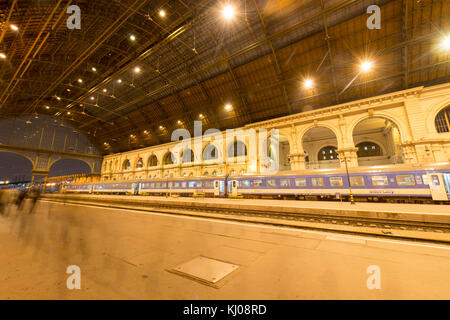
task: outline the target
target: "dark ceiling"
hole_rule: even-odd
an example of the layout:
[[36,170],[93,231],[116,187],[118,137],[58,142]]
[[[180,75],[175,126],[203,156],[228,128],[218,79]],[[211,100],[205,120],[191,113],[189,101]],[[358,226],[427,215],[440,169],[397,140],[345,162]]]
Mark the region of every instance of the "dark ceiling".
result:
[[[450,31],[450,1],[442,0],[228,0],[170,0],[162,1],[126,0],[64,1],[60,0],[0,1],[0,52],[7,56],[0,61],[0,117],[43,114],[51,115],[69,122],[88,134],[106,153],[123,151],[168,142],[174,129],[183,127],[193,132],[193,120],[203,121],[203,129],[214,128],[222,130],[264,120],[421,85],[439,84],[450,81],[449,53],[438,51],[439,40]],[[81,30],[68,30],[66,8],[74,3],[81,8]],[[381,29],[368,30],[366,23],[369,16],[365,11],[372,3],[381,6]],[[223,18],[222,9],[228,3],[234,4],[237,15],[229,21]],[[359,64],[365,58],[375,63],[373,70],[366,74],[359,74]],[[316,82],[313,89],[305,90],[301,82],[310,77]],[[163,18],[159,14],[161,8],[167,13]],[[11,30],[11,24],[17,25],[19,31]],[[227,104],[233,105],[229,111],[223,107]]]

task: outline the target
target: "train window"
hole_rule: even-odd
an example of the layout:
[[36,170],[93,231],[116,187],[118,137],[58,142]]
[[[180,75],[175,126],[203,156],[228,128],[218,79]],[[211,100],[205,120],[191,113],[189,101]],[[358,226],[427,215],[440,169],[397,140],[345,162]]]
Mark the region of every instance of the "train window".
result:
[[431,175],[431,180],[430,184],[434,186],[440,185],[439,177],[436,175]]
[[415,176],[416,183],[418,184],[422,184],[422,180],[421,176]]
[[295,181],[295,185],[298,187],[305,187],[307,184],[306,178],[296,178]]
[[155,188],[159,188],[160,186],[160,184],[159,183],[155,183]]
[[429,180],[428,175],[422,175],[423,184],[428,185],[429,185]]
[[171,188],[172,186],[172,182],[168,182],[168,187]]
[[276,180],[274,179],[269,179],[271,180],[267,180],[267,186],[276,186]]
[[250,181],[248,180],[242,180],[241,183],[242,186],[247,187],[250,185]]
[[343,186],[343,181],[342,177],[330,177],[330,185],[333,186]]
[[261,180],[253,180],[253,186],[256,187],[262,187],[263,185],[263,181]]
[[351,186],[365,186],[364,177],[360,176],[355,176],[357,177],[350,177],[350,182]]
[[196,182],[194,181],[190,181],[189,184],[189,188],[195,188],[196,184]]
[[196,185],[198,188],[202,187],[202,182],[201,181],[197,181]]
[[397,184],[400,185],[415,185],[414,175],[397,175],[396,178]]
[[166,188],[166,183],[164,182],[165,183],[161,183],[161,188]]
[[389,185],[388,178],[387,176],[372,176],[372,185],[376,186],[380,186]]
[[175,182],[174,185],[174,187],[178,188],[179,186],[180,188],[180,183],[179,182]]
[[324,185],[323,178],[313,178],[311,179],[312,185],[313,187],[317,187],[322,186]]
[[181,185],[182,188],[186,188],[187,186],[187,182],[182,182]]
[[283,187],[289,187],[290,185],[290,179],[281,179],[280,182],[280,186]]

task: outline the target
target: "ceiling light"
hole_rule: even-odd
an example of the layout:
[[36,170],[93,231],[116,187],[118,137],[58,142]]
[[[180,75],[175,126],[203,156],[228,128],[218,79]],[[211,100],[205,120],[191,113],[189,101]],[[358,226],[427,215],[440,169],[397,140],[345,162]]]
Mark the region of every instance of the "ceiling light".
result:
[[163,129],[163,126],[159,126],[160,129]]
[[148,131],[146,130],[142,131],[145,133],[143,134],[148,134]]
[[69,88],[66,89],[67,92],[71,92],[71,89]]
[[441,47],[445,50],[450,50],[450,35],[447,36],[443,39],[441,43]]
[[83,81],[80,77],[77,81],[80,83],[84,82]]
[[230,4],[229,4],[225,6],[222,12],[225,19],[229,20],[233,18],[235,14],[235,10],[233,6]]
[[120,79],[117,80],[118,83],[122,83],[122,80]]
[[20,30],[19,29],[16,25],[12,24],[11,23],[10,27],[12,30],[16,31]]
[[133,35],[130,35],[130,39],[131,41],[135,41],[136,39],[137,38]]
[[369,72],[372,68],[374,64],[374,62],[372,61],[365,61],[361,63],[360,68],[361,72]]
[[201,114],[199,114],[199,117],[202,118],[204,116]]
[[47,110],[51,108],[49,106],[45,106],[45,107]]
[[91,100],[95,100],[95,97],[93,96],[90,97]]
[[166,13],[165,10],[161,9],[159,12],[159,14],[161,17],[165,17]]
[[138,73],[142,70],[138,67],[135,67],[134,70],[135,73]]
[[304,82],[304,87],[307,89],[311,89],[314,85],[314,80],[310,79],[306,79]]
[[226,104],[225,106],[225,110],[229,111],[230,110],[232,109],[232,105],[230,104]]
[[105,87],[102,91],[106,93],[107,91],[107,89]]
[[98,70],[94,67],[93,67],[90,69],[94,72],[96,72]]
[[5,59],[6,59],[6,55],[4,53],[0,53],[0,58]]
[[56,97],[56,98],[59,102],[61,99],[61,97],[57,96]]
[[69,111],[68,110],[67,115],[70,115],[72,113]]

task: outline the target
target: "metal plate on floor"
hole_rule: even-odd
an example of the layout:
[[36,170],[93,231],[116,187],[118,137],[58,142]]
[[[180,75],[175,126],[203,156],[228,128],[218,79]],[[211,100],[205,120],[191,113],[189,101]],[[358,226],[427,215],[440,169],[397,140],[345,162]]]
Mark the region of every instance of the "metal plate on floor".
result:
[[210,258],[201,256],[195,258],[177,266],[167,271],[169,271],[181,275],[214,287],[219,287],[218,283],[231,273],[239,268],[239,266],[234,264]]

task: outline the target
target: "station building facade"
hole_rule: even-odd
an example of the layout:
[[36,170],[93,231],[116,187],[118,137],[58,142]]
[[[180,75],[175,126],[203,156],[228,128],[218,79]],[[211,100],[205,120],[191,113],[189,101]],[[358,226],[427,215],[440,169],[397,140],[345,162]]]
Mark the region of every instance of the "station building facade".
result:
[[[278,129],[279,134],[278,155],[279,171],[297,171],[313,169],[344,168],[347,163],[347,168],[395,164],[399,165],[404,164],[414,165],[450,162],[450,83],[427,87],[418,87],[369,98],[251,124],[237,130],[231,141],[225,131],[214,135],[190,138],[188,147],[177,153],[175,160],[173,149],[180,145],[178,141],[122,153],[104,156],[101,176],[104,181],[145,179],[152,178],[167,178],[189,176],[235,175],[247,173],[259,173],[263,160],[249,156],[250,144],[254,142],[248,135],[240,134],[254,129],[261,141],[260,133],[263,128],[270,134],[273,129]],[[267,148],[270,155],[270,139],[265,138],[265,142],[258,144],[257,148]]]

